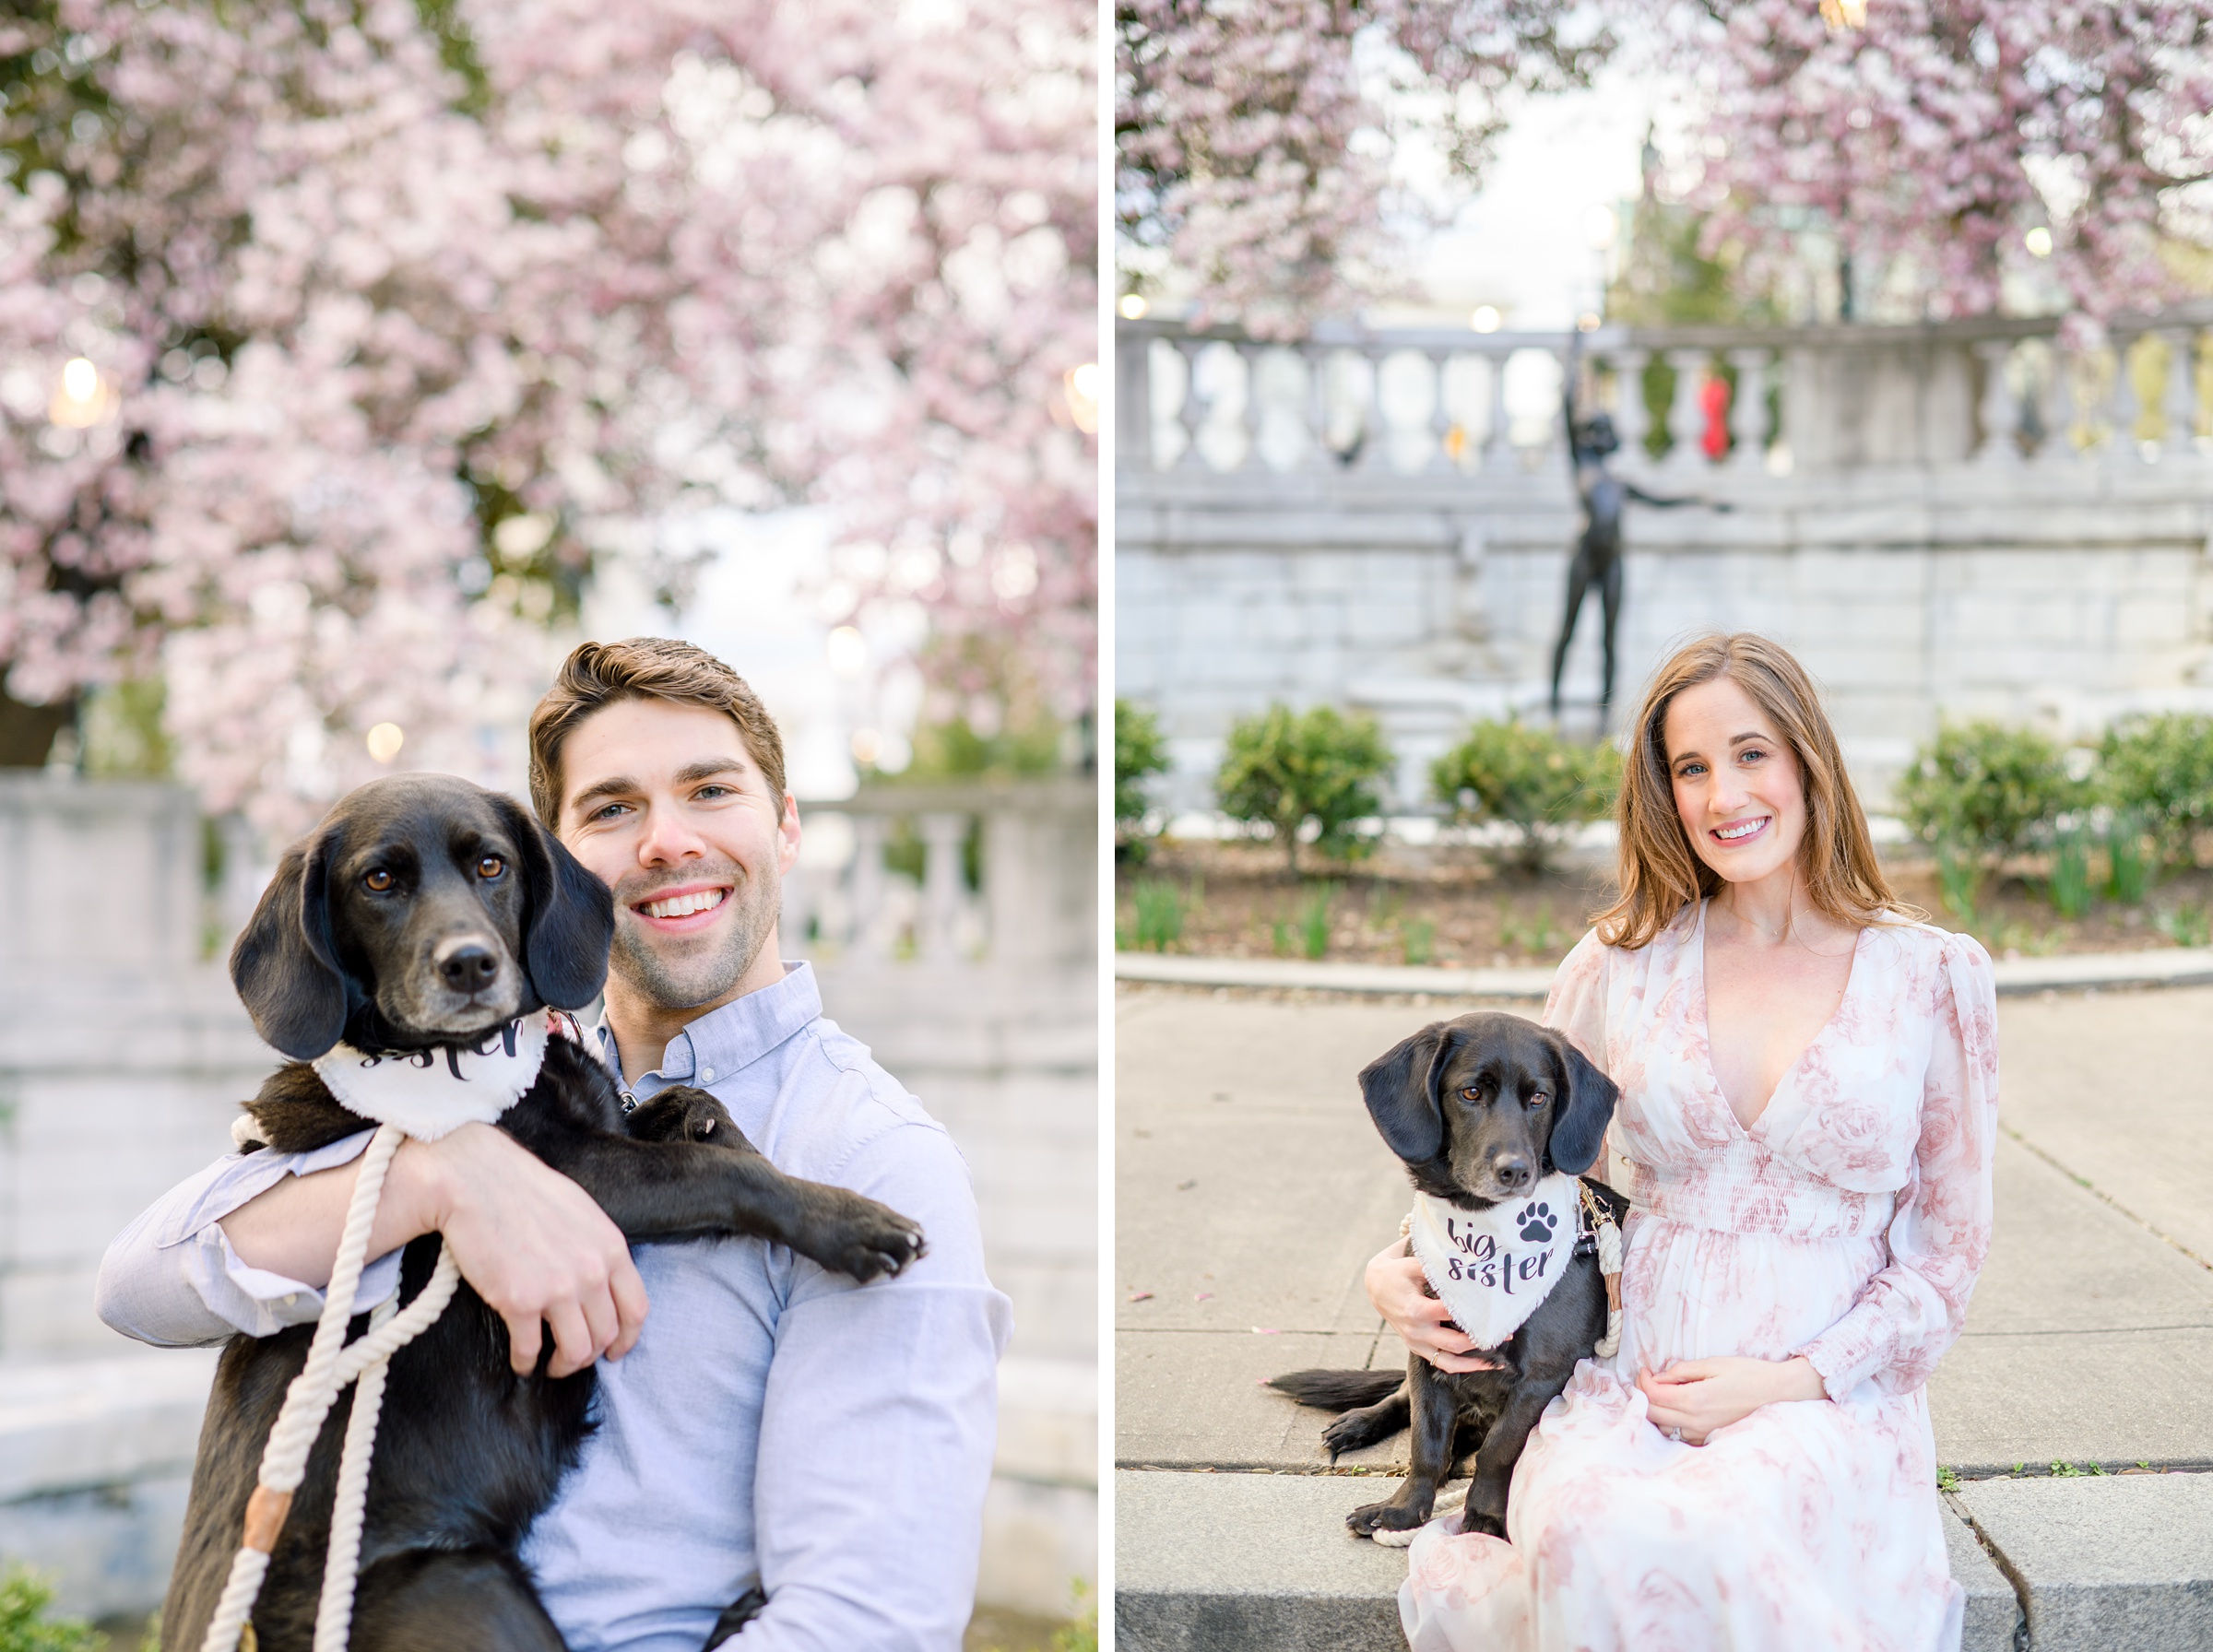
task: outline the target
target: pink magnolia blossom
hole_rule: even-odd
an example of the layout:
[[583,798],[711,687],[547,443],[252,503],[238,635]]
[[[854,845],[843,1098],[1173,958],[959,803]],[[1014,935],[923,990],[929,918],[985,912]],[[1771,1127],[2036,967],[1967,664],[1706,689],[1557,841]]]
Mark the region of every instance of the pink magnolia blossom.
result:
[[1609,32],[1587,28],[1589,8],[1550,0],[1117,0],[1117,183],[1118,220],[1126,246],[1165,257],[1193,287],[1198,323],[1232,318],[1260,333],[1286,333],[1355,296],[1360,277],[1391,262],[1387,214],[1419,219],[1420,205],[1391,187],[1391,146],[1408,132],[1424,128],[1464,177],[1478,174],[1516,94],[1583,83],[1614,45]]
[[[2213,5],[2205,0],[1881,0],[1865,7],[1864,28],[1830,28],[1816,6],[1796,0],[1748,0],[1683,29],[1673,46],[1706,100],[1704,200],[1716,207],[1710,239],[1741,238],[1768,259],[1791,256],[1805,227],[1832,234],[1855,265],[1883,271],[1895,300],[1934,317],[1999,309],[2009,275],[2055,288],[2065,302],[2091,318],[2155,307],[2185,290],[2161,240],[2205,242],[2213,146]],[[2048,264],[2029,248],[2030,230],[2051,234]]]
[[[60,0],[54,14],[0,30],[10,94],[0,138],[18,164],[0,193],[0,655],[18,699],[159,670],[182,769],[212,809],[246,807],[271,831],[292,830],[375,767],[361,737],[381,721],[408,730],[405,761],[475,770],[478,722],[525,706],[548,672],[547,609],[573,597],[593,549],[658,512],[705,503],[826,502],[848,541],[893,547],[877,596],[924,604],[941,632],[1015,632],[1071,714],[1087,704],[1095,571],[1093,444],[1073,424],[1065,375],[1095,354],[1090,14],[1069,0],[1018,0],[971,18],[961,0],[646,0],[619,7],[576,0]],[[85,356],[101,373],[92,403],[64,405],[64,362]]]

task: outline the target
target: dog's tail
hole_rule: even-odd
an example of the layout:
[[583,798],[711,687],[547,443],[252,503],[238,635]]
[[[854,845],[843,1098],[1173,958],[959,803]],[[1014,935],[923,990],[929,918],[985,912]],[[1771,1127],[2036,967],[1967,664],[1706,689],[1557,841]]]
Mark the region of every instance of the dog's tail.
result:
[[1377,1404],[1393,1395],[1406,1380],[1404,1371],[1335,1370],[1311,1369],[1286,1374],[1266,1380],[1265,1385],[1286,1395],[1300,1405],[1339,1411]]

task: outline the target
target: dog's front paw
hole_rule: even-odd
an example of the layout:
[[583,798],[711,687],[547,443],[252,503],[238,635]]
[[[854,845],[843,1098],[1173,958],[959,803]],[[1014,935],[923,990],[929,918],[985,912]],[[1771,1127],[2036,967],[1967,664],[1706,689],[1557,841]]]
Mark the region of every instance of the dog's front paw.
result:
[[1410,1534],[1426,1523],[1429,1514],[1428,1506],[1404,1504],[1393,1500],[1359,1506],[1346,1516],[1347,1527],[1356,1535],[1369,1537],[1389,1546],[1403,1546],[1391,1541],[1391,1534]]
[[1479,1510],[1471,1505],[1463,1511],[1460,1529],[1462,1534],[1484,1534],[1505,1540],[1508,1534],[1503,1517],[1488,1512]]
[[826,1268],[848,1275],[864,1283],[882,1276],[895,1276],[927,1252],[923,1232],[917,1224],[878,1202],[843,1190],[824,1189],[830,1208],[808,1222],[804,1239],[795,1246]]
[[756,1150],[718,1100],[703,1089],[686,1084],[668,1087],[639,1104],[626,1118],[626,1129],[633,1139],[660,1142],[696,1142],[749,1152]]

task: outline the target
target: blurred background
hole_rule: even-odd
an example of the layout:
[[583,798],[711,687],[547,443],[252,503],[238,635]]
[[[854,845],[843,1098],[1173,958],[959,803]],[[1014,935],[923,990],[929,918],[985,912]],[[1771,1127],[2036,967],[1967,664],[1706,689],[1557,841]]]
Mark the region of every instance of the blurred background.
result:
[[220,966],[279,849],[351,785],[393,769],[442,769],[522,795],[524,718],[564,652],[584,638],[679,634],[716,652],[758,689],[785,731],[807,845],[787,892],[787,950],[821,966],[826,1007],[949,1126],[976,1174],[992,1275],[1016,1302],[975,1644],[1041,1644],[1095,1574],[1095,40],[1089,8],[1030,0],[972,17],[963,0],[865,6],[501,0],[68,2],[17,8],[0,27],[0,1559],[41,1568],[67,1613],[125,1620],[158,1604],[175,1540],[211,1355],[138,1350],[98,1325],[90,1283],[104,1245],[152,1196],[226,1150],[229,1117],[269,1066]]
[[[2213,185],[2207,184],[2213,6],[2179,3],[2136,12],[1958,1],[1764,0],[1731,6],[1389,1],[1320,25],[1294,0],[1212,15],[1141,0],[1119,13],[1116,385],[1118,802],[1123,848],[1117,935],[1126,949],[1468,965],[1549,962],[1603,902],[1617,740],[1653,666],[1695,630],[1751,628],[1787,643],[1817,677],[1904,894],[2006,953],[2205,945],[2210,920],[2202,830],[2213,818]],[[1614,706],[1602,700],[1601,602],[1593,592],[1552,684],[1579,508],[1566,456],[1563,393],[1619,432],[1613,473],[1679,508],[1628,506]]]

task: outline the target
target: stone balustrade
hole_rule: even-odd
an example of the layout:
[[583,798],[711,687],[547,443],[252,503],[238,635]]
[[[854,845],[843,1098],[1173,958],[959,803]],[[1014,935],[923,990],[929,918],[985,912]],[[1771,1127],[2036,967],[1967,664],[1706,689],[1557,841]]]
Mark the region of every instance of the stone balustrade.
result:
[[[2124,465],[2200,457],[2208,419],[2200,383],[2213,369],[2199,342],[2213,305],[2116,324],[2104,344],[2066,348],[2056,321],[1994,319],[1910,326],[1601,328],[1581,340],[1595,372],[1597,401],[1615,419],[1627,468],[1645,466],[1649,440],[1662,471],[1705,477],[1910,465],[2106,462]],[[1272,341],[1157,322],[1120,324],[1118,334],[1119,468],[1130,479],[1153,471],[1265,476],[1334,470],[1385,476],[1494,477],[1540,469],[1564,449],[1558,392],[1569,344],[1561,334],[1320,328],[1307,339]],[[1712,379],[1729,382],[1728,413],[1710,432],[1702,396]],[[1668,372],[1674,388],[1656,423],[1648,406]]]
[[[1686,508],[1629,507],[1614,731],[1657,662],[1686,633],[1708,627],[1756,629],[1792,645],[1821,683],[1853,770],[1875,806],[1941,717],[1997,716],[2078,740],[2132,712],[2213,708],[2213,503],[2211,304],[2114,324],[2105,345],[2079,348],[2051,321],[2005,319],[1893,327],[1601,329],[1581,339],[1591,375],[1580,407],[1609,412],[1622,439],[1615,473]],[[1566,464],[1559,392],[1569,340],[1563,335],[1321,328],[1287,342],[1137,322],[1118,329],[1117,693],[1158,710],[1175,767],[1158,798],[1171,812],[1211,808],[1211,777],[1230,723],[1273,702],[1333,703],[1376,715],[1402,761],[1387,803],[1395,811],[1426,808],[1426,764],[1477,717],[1544,717],[1568,551],[1581,520]],[[1566,661],[1563,726],[1587,738],[1597,731],[1599,611],[1593,598]]]

